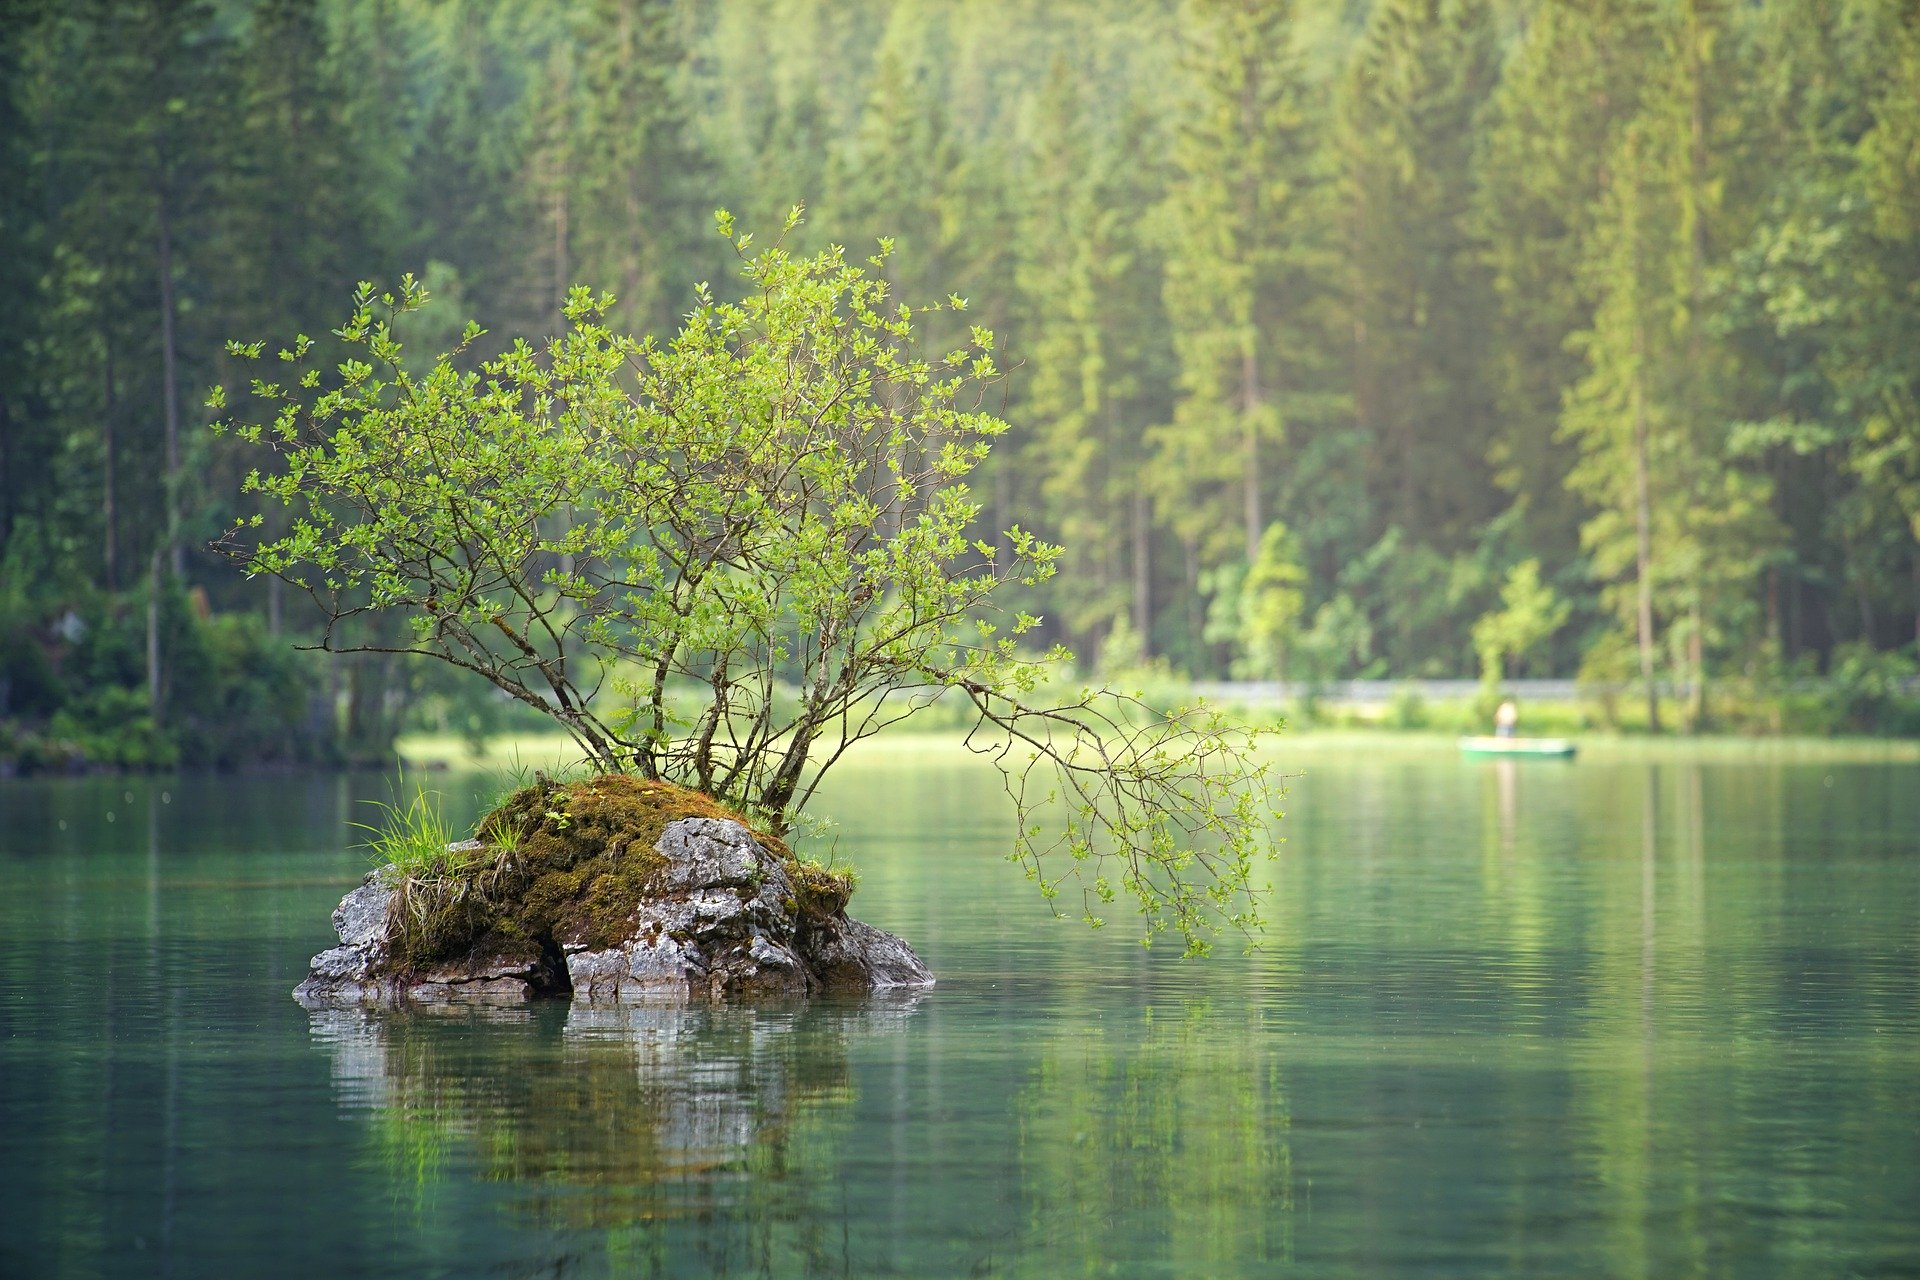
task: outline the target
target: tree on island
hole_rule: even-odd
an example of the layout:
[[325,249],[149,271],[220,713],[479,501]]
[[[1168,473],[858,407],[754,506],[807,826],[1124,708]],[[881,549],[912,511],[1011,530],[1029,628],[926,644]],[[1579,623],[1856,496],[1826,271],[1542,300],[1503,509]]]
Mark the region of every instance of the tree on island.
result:
[[[427,655],[468,671],[557,720],[594,768],[675,782],[727,802],[782,835],[851,745],[950,696],[969,702],[968,745],[999,765],[1019,815],[1014,859],[1050,902],[1073,887],[1091,924],[1119,897],[1141,912],[1147,942],[1172,929],[1196,955],[1222,927],[1251,935],[1260,926],[1255,864],[1271,852],[1272,779],[1252,733],[1199,706],[1165,713],[1110,688],[1047,696],[1071,654],[1029,648],[1040,619],[996,605],[1003,588],[1049,578],[1061,551],[1017,526],[985,537],[967,479],[1008,425],[984,407],[1001,381],[992,334],[976,326],[947,354],[923,353],[916,323],[925,312],[962,313],[963,299],[915,309],[893,299],[882,270],[889,243],[861,266],[835,247],[810,258],[753,246],[723,212],[717,221],[741,260],[745,299],[723,304],[704,285],[680,332],[666,342],[617,334],[603,320],[613,299],[574,289],[560,336],[476,362],[477,325],[427,367],[402,349],[395,325],[428,301],[411,276],[392,294],[361,285],[352,317],[335,335],[349,353],[329,374],[308,337],[278,353],[282,375],[251,382],[266,421],[226,420],[215,427],[274,455],[244,486],[291,509],[284,535],[269,535],[260,513],[241,520],[217,546],[248,569],[308,592],[326,619],[319,649]],[[412,629],[403,643],[370,622],[397,615]],[[232,344],[234,356],[260,360],[262,344]]]

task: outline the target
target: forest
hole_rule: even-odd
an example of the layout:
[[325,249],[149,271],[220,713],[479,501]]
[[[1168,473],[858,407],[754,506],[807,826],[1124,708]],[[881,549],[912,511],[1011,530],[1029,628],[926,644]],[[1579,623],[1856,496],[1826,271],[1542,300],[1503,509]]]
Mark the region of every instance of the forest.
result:
[[739,287],[715,210],[768,238],[803,204],[792,246],[875,253],[902,300],[966,299],[966,313],[926,319],[990,328],[1006,377],[996,412],[1013,425],[978,477],[985,522],[1065,544],[1059,573],[1016,602],[1090,671],[1207,680],[1558,676],[1622,691],[1643,729],[1783,727],[1750,709],[1784,689],[1840,689],[1803,728],[1916,732],[1910,687],[1920,658],[1920,4],[1907,0],[685,0],[0,0],[0,760],[26,767],[378,760],[423,716],[479,733],[512,714],[391,653],[332,663],[299,649],[319,623],[278,581],[250,581],[207,547],[234,521],[248,461],[205,406],[209,389],[246,384],[229,342],[333,342],[361,280],[387,287],[412,272],[435,299],[406,333],[420,350],[451,347],[470,318],[485,328],[476,356],[559,331],[572,285],[613,293],[612,320],[636,334],[672,331],[700,286]]

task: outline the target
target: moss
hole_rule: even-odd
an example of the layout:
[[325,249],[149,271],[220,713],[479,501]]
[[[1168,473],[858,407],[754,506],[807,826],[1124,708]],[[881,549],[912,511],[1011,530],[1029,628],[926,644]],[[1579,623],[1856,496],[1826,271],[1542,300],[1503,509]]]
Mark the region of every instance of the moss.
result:
[[[477,836],[487,847],[481,856],[456,872],[433,877],[410,877],[397,892],[389,921],[394,953],[402,969],[415,971],[472,960],[528,960],[557,955],[558,941],[580,942],[597,949],[615,945],[629,936],[635,903],[660,891],[666,863],[654,846],[669,823],[689,817],[746,820],[708,796],[675,785],[623,775],[602,775],[564,784],[544,778],[512,794],[477,824]],[[851,878],[797,859],[781,839],[756,832],[757,840],[780,860],[796,886],[797,910],[826,917],[843,910],[852,890]]]

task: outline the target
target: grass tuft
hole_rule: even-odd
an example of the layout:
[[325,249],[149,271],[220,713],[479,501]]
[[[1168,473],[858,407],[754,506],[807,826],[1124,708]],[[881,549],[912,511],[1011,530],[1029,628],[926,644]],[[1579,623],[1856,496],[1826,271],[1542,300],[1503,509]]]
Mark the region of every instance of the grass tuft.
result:
[[385,816],[378,824],[357,823],[353,825],[371,834],[365,845],[379,865],[392,868],[390,875],[397,880],[443,866],[453,856],[448,848],[454,837],[443,812],[439,794],[417,787],[413,798],[403,807],[396,802],[371,801]]

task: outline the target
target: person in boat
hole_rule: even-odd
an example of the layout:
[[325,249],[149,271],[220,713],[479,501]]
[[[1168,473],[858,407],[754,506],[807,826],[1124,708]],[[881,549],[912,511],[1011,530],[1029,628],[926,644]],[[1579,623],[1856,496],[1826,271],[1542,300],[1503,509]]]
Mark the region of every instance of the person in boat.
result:
[[1510,698],[1502,701],[1495,713],[1495,735],[1503,739],[1515,737],[1519,713],[1516,703]]

